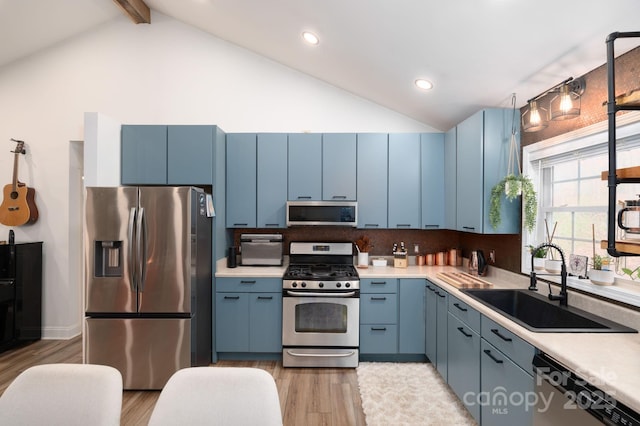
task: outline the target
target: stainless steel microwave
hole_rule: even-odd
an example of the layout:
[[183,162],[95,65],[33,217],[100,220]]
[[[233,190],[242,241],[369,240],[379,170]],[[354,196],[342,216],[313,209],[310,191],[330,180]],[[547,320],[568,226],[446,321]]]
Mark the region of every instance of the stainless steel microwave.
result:
[[353,201],[288,201],[286,207],[286,222],[287,226],[315,225],[318,226],[344,226],[357,227],[357,202]]

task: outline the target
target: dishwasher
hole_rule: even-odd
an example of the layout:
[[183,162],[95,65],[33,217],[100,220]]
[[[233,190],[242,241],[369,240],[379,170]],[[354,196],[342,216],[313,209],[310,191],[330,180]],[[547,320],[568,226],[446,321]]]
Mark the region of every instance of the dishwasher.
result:
[[534,426],[567,425],[578,425],[582,426],[599,425],[620,425],[631,426],[640,425],[640,414],[616,400],[612,395],[606,393],[568,369],[546,354],[537,352],[533,360],[533,368],[535,375],[535,388],[537,399],[533,422]]

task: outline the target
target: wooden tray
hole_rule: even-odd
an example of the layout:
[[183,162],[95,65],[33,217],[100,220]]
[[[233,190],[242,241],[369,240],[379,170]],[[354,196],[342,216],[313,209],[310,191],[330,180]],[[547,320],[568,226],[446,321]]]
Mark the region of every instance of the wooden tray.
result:
[[462,272],[442,272],[437,274],[437,277],[441,279],[451,285],[458,288],[492,288],[493,284],[483,280],[475,276]]

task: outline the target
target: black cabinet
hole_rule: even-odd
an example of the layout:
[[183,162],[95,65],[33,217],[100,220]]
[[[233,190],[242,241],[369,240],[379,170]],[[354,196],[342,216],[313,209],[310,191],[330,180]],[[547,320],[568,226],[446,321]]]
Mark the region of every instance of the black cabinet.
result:
[[0,245],[0,351],[5,350],[23,341],[37,340],[41,338],[42,286],[42,242],[11,245]]

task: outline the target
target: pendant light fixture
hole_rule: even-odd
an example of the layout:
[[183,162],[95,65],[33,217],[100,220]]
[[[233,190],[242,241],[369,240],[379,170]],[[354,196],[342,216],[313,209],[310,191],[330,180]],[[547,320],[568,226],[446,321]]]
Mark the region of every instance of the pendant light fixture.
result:
[[550,113],[550,118],[555,121],[575,118],[580,115],[580,95],[572,90],[569,83],[560,86],[560,90],[551,100],[549,105]]
[[522,127],[524,132],[533,132],[541,130],[548,127],[547,114],[547,110],[543,108],[538,106],[536,100],[530,100],[527,108],[522,115]]
[[[581,97],[585,89],[585,81],[583,77],[576,79],[571,77],[529,100],[527,108],[523,113],[521,118],[523,131],[528,132],[533,132],[545,129],[549,124],[549,120],[557,121],[575,118],[580,115]],[[539,105],[548,95],[552,95],[548,105],[548,110]]]

